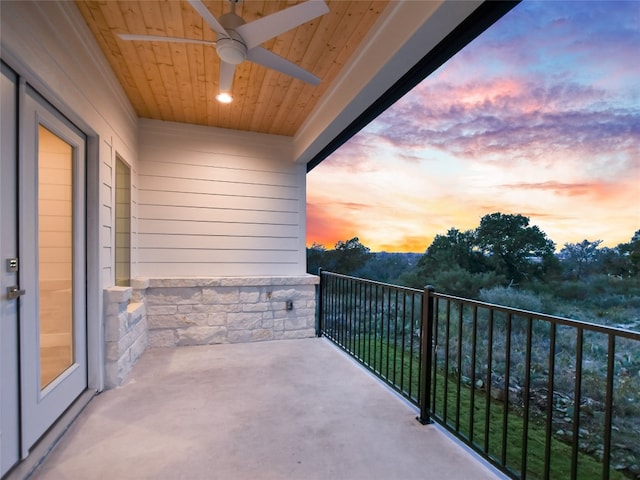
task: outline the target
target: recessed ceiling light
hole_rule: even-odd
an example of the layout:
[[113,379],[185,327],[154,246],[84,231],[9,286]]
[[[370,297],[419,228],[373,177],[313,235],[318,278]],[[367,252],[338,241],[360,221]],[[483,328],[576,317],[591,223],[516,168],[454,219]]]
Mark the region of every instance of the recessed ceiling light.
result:
[[216,99],[221,103],[231,103],[233,99],[229,92],[220,92],[217,96],[216,94]]

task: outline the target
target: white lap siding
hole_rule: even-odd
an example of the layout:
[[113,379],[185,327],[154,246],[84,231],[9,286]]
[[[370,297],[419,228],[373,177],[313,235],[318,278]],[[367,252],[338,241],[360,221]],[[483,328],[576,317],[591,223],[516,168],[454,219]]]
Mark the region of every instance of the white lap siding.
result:
[[232,276],[303,275],[306,269],[304,228],[305,216],[305,166],[291,162],[292,143],[290,138],[147,120],[140,123],[140,151],[138,225],[139,275],[152,277],[197,276],[227,277]]

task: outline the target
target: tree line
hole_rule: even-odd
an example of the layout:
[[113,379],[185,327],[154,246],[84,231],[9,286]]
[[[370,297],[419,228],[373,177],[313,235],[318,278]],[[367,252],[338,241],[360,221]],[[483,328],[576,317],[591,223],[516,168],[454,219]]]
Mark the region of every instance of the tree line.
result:
[[636,285],[640,268],[640,230],[636,231],[630,241],[611,248],[601,246],[602,240],[584,240],[578,243],[565,243],[562,249],[556,254],[556,245],[538,226],[531,225],[529,217],[518,214],[504,214],[497,212],[483,216],[477,228],[463,231],[453,227],[443,234],[438,234],[423,255],[373,253],[355,237],[345,241],[338,241],[332,251],[314,243],[307,251],[308,273],[317,273],[319,267],[339,273],[417,288],[433,283],[439,291],[478,299],[480,291],[497,287],[539,290],[541,284],[552,284],[556,282],[585,282],[597,276],[620,280],[631,279]]

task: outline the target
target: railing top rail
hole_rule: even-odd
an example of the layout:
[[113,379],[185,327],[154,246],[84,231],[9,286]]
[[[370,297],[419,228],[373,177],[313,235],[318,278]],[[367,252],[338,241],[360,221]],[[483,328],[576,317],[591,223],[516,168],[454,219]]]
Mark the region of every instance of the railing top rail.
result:
[[356,281],[362,283],[370,284],[403,291],[409,293],[413,293],[420,294],[424,292],[421,290],[403,286],[395,285],[377,281],[342,274],[328,271],[324,270],[320,270],[320,275],[325,275],[348,279]]
[[479,301],[437,292],[429,292],[435,298],[439,298],[451,300],[462,303],[486,308],[494,310],[547,321],[557,324],[579,328],[590,331],[608,334],[613,334],[622,337],[640,341],[640,332],[633,331],[618,327],[614,327],[597,324],[536,312]]
[[[435,298],[439,298],[451,300],[462,303],[490,309],[497,311],[514,314],[546,321],[556,324],[579,328],[589,331],[607,334],[613,334],[620,337],[627,338],[640,341],[640,332],[630,330],[622,328],[603,325],[536,312],[510,307],[489,303],[434,291],[430,291],[430,295]],[[422,294],[423,290],[380,282],[324,270],[320,270],[320,275],[324,275],[356,281],[356,282],[374,285],[415,294]]]

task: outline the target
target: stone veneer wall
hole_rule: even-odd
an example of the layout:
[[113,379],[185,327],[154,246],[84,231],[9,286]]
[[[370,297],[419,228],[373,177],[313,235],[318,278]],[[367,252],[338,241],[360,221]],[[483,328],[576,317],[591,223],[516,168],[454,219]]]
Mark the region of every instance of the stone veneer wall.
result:
[[[167,347],[224,343],[235,343],[307,337],[315,335],[315,286],[319,280],[315,275],[283,277],[160,278],[138,279],[133,281],[134,288],[144,292],[149,333],[149,347]],[[287,301],[292,306],[287,310]]]
[[139,292],[135,291],[129,287],[110,287],[105,290],[104,295],[105,323],[105,341],[106,345],[105,354],[105,388],[112,388],[120,385],[146,348],[148,343],[148,333],[145,306]]
[[[157,278],[136,278],[131,281],[132,287],[109,287],[104,292],[106,359],[105,388],[118,387],[147,347],[167,347],[247,342],[310,337],[315,335],[315,311],[316,307],[315,286],[320,280],[316,275],[288,277]],[[286,309],[289,301],[292,309]]]

